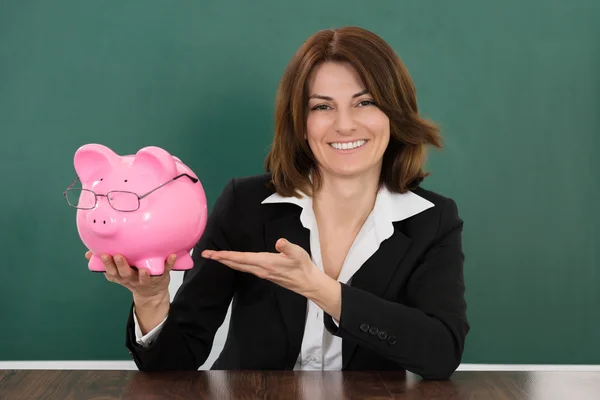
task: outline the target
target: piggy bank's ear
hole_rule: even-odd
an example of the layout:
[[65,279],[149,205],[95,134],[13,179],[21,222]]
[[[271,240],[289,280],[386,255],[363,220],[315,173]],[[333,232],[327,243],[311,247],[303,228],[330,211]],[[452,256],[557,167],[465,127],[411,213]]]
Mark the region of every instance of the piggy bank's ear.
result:
[[170,153],[163,149],[155,146],[150,146],[140,149],[136,154],[133,163],[134,166],[144,168],[150,171],[161,179],[167,180],[176,176],[177,168],[174,160]]
[[74,156],[74,166],[78,176],[82,182],[89,182],[94,179],[102,178],[102,175],[108,173],[112,167],[113,162],[118,159],[118,155],[107,147],[99,144],[86,144],[78,149]]

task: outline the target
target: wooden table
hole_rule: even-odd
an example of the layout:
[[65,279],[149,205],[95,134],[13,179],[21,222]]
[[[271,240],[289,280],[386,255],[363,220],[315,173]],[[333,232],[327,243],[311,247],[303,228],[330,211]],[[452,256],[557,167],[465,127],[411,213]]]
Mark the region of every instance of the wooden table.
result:
[[67,400],[86,399],[94,400],[127,399],[155,400],[160,399],[322,399],[470,399],[494,399],[577,400],[600,399],[600,372],[481,372],[457,371],[449,381],[423,381],[414,375],[391,372],[354,372],[230,371],[209,371],[157,373],[145,373],[137,371],[84,371],[80,370],[68,371],[0,370],[0,399],[16,400],[53,399]]

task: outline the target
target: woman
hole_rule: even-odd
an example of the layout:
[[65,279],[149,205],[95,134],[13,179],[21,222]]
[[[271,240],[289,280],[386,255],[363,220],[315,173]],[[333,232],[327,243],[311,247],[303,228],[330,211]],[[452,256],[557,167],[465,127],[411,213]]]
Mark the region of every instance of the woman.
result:
[[[140,370],[194,370],[204,363],[211,351],[214,335],[226,316],[228,305],[233,301],[228,338],[212,369],[409,370],[427,379],[447,379],[459,366],[468,329],[463,279],[462,223],[453,200],[421,188],[426,145],[441,146],[437,127],[419,117],[413,81],[394,51],[374,33],[357,28],[320,31],[303,44],[287,67],[277,93],[275,138],[265,165],[268,174],[231,180],[214,205],[205,232],[193,252],[195,267],[185,273],[184,281],[170,305],[168,288],[169,274],[150,278],[144,269],[137,272],[118,256],[105,258],[106,278],[130,289],[134,297],[127,328],[127,347]],[[175,260],[169,259],[166,267],[169,271]]]

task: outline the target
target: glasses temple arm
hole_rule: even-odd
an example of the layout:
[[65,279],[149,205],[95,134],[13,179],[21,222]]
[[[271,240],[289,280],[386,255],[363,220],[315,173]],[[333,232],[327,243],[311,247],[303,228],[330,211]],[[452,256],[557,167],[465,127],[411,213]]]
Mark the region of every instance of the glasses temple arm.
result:
[[150,194],[166,185],[172,181],[174,181],[184,176],[187,176],[193,183],[197,183],[198,179],[193,177],[186,173],[183,173],[171,179],[152,190],[146,193],[141,196],[138,198],[142,199]]

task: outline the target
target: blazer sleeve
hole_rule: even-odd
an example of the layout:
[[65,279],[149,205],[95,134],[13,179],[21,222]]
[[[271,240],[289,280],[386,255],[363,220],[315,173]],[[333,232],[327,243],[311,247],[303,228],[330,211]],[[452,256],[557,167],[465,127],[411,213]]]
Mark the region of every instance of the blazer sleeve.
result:
[[235,190],[233,180],[230,180],[216,201],[208,219],[206,227],[192,254],[194,265],[192,269],[185,271],[183,281],[170,306],[170,310],[159,334],[145,347],[139,345],[136,340],[132,303],[126,327],[126,345],[139,370],[146,371],[173,370],[197,370],[207,359],[211,351],[215,333],[223,322],[233,295],[236,271],[215,261],[200,257],[204,249],[231,250],[233,238],[228,228],[235,217]]
[[[465,339],[470,328],[467,320],[464,294],[465,288],[463,274],[462,230],[463,222],[459,217],[455,202],[447,198],[441,213],[438,232],[433,243],[407,284],[407,292],[410,306],[382,299],[366,291],[342,283],[341,315],[339,327],[334,324],[330,316],[326,316],[324,321],[326,327],[331,333],[369,349],[402,365],[405,369],[421,376],[425,379],[448,379],[461,362]],[[382,335],[368,333],[371,325],[386,330]]]

